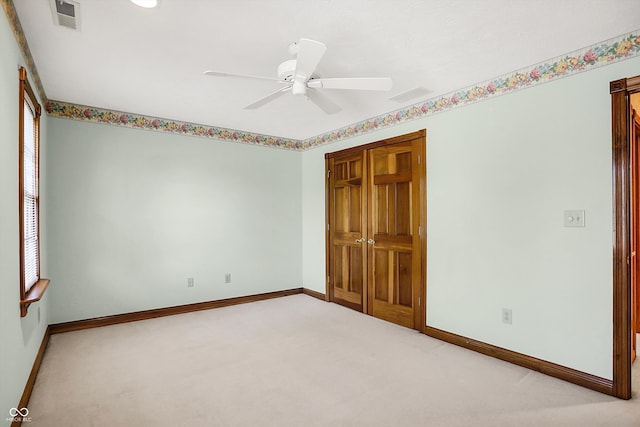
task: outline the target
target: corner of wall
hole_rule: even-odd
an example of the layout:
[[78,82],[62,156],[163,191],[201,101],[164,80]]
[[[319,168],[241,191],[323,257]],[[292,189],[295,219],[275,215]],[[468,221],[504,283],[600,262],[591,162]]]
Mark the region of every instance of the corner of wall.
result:
[[[19,297],[19,256],[18,237],[19,233],[18,210],[18,107],[17,103],[18,83],[18,66],[26,62],[17,43],[6,15],[1,12],[0,21],[0,94],[0,111],[4,111],[0,118],[0,196],[2,213],[0,215],[0,233],[3,237],[0,241],[0,340],[1,344],[0,386],[0,423],[9,424],[7,417],[9,409],[18,405],[40,347],[48,325],[48,294],[38,303],[32,304],[26,317],[20,318]],[[46,132],[42,132],[41,145],[47,147]],[[5,94],[14,94],[17,96],[5,96]]]

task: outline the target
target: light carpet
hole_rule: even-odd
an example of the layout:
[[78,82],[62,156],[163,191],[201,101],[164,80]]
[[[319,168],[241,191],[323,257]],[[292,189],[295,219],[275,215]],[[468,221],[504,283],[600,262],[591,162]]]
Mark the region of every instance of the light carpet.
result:
[[[52,335],[28,407],[32,426],[445,426],[564,426],[640,426],[640,402],[636,391],[631,401],[624,401],[434,339],[413,331],[302,294],[259,302],[56,335]],[[634,365],[634,389],[638,391],[639,364]]]

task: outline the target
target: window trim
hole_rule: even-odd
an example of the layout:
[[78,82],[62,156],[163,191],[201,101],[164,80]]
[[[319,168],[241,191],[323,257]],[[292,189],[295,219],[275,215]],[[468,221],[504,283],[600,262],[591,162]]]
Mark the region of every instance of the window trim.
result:
[[[19,121],[18,126],[19,176],[18,203],[19,209],[20,283],[20,317],[25,317],[31,303],[39,301],[42,297],[50,281],[40,276],[40,223],[39,200],[39,177],[40,125],[41,107],[27,78],[27,73],[25,67],[19,67]],[[24,110],[25,102],[29,103],[34,112],[35,144],[36,196],[35,204],[37,221],[37,267],[38,280],[26,291],[25,287],[24,226],[25,221],[24,214],[24,123],[25,119]]]

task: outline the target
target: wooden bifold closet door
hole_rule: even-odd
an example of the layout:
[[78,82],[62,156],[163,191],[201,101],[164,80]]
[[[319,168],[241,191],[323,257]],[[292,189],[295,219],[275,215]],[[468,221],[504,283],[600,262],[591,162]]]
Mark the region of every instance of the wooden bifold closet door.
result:
[[330,300],[367,314],[421,331],[424,325],[425,243],[424,235],[425,203],[425,130],[415,133],[337,152],[326,154],[327,178],[327,292]]
[[366,302],[364,298],[367,281],[366,213],[367,209],[366,196],[363,192],[363,187],[366,192],[366,177],[363,173],[365,169],[366,159],[364,152],[349,154],[329,160],[331,165],[328,174],[330,178],[330,215],[329,219],[330,243],[330,263],[328,280],[331,286],[329,293],[331,300],[360,311],[365,311]]

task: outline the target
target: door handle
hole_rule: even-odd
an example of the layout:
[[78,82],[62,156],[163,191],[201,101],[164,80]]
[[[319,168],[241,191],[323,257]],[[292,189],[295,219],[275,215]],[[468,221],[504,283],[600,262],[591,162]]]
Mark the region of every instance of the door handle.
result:
[[369,239],[368,242],[370,244],[375,244],[375,240],[371,239]]
[[356,239],[355,242],[358,243],[362,243],[366,240],[365,239],[364,237],[359,238],[361,239]]

